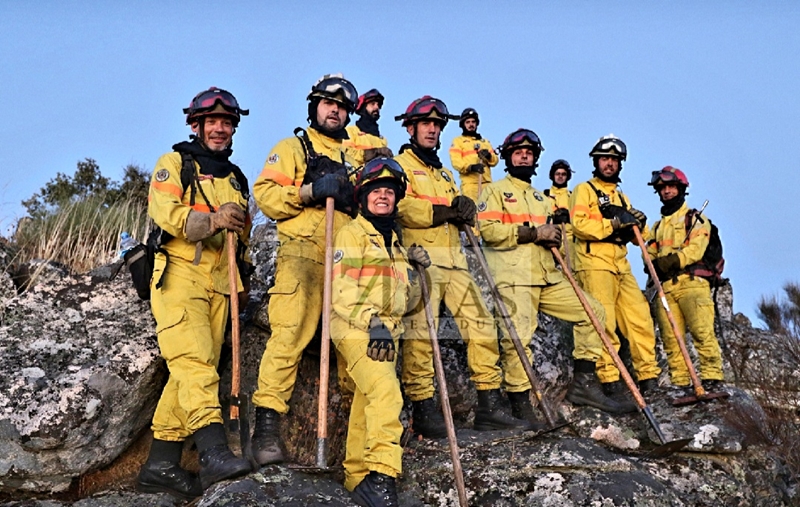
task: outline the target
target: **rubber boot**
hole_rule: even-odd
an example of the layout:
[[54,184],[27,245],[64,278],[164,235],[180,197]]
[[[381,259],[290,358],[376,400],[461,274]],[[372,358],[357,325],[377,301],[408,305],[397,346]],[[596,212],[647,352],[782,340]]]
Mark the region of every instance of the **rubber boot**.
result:
[[182,450],[183,442],[176,442],[154,439],[152,443],[147,461],[141,468],[136,481],[136,490],[145,493],[167,493],[179,499],[188,501],[202,495],[203,489],[197,475],[184,469],[179,466]]
[[447,437],[447,432],[445,422],[441,411],[436,405],[433,398],[429,398],[424,400],[412,402],[413,410],[413,421],[412,428],[415,434],[421,435],[425,438],[437,439]]
[[576,371],[572,382],[569,387],[566,395],[566,399],[575,405],[584,406],[590,406],[609,413],[616,414],[625,413],[625,410],[615,401],[604,394],[594,371],[588,372],[584,372]]
[[375,471],[371,471],[354,489],[351,493],[351,497],[357,505],[364,507],[399,507],[399,502],[396,489],[395,478]]
[[511,404],[512,415],[514,418],[526,420],[533,426],[534,431],[541,431],[548,428],[548,424],[538,419],[530,400],[530,390],[527,391],[514,393],[510,392],[507,393]]
[[627,386],[621,381],[616,381],[602,384],[603,391],[607,396],[613,400],[623,409],[623,413],[629,413],[636,412],[639,408],[636,404]]
[[221,423],[213,423],[195,432],[194,437],[199,454],[201,468],[199,474],[201,485],[204,490],[214,483],[224,480],[244,476],[252,470],[249,461],[235,456],[228,447],[226,433]]
[[284,461],[283,446],[280,433],[280,415],[277,411],[268,408],[256,407],[255,412],[255,426],[252,441],[254,456],[259,465],[264,465],[280,463]]
[[493,389],[491,390],[480,390],[477,392],[478,396],[478,405],[475,416],[474,423],[474,429],[478,431],[486,431],[512,429],[526,430],[534,430],[533,426],[528,420],[515,418],[503,407],[502,396],[499,389]]

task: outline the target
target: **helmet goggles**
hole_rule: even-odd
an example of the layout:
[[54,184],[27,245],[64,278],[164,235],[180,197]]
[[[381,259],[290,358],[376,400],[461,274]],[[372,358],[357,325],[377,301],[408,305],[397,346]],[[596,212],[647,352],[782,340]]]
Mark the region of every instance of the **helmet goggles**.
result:
[[652,186],[658,190],[658,188],[667,184],[681,185],[686,187],[690,186],[688,180],[683,172],[679,169],[669,166],[668,166],[660,170],[652,172],[651,181],[647,184]]
[[401,195],[396,196],[398,201],[405,196],[405,190],[408,180],[404,171],[400,165],[395,160],[385,157],[379,157],[369,161],[363,168],[358,176],[355,189],[357,199],[363,187],[369,183],[383,179],[389,179],[394,180],[397,184]]
[[359,97],[356,109],[356,111],[360,111],[367,103],[374,101],[378,103],[379,107],[383,107],[384,98],[382,94],[376,89],[371,89],[364,94]]
[[530,146],[535,153],[537,157],[544,149],[538,136],[535,132],[527,129],[518,129],[518,130],[508,135],[500,147],[501,154],[505,157],[512,153],[515,149]]
[[249,114],[249,110],[242,109],[236,99],[230,92],[214,87],[213,87],[196,95],[192,100],[189,107],[182,109],[187,116],[187,121],[192,118],[214,110],[218,103],[222,108],[236,116]]
[[323,97],[342,102],[350,111],[354,110],[358,99],[358,94],[354,85],[340,74],[326,74],[313,86],[307,100],[310,100],[314,97]]
[[415,121],[426,119],[433,119],[440,120],[445,125],[449,119],[458,119],[458,116],[450,114],[444,102],[428,95],[416,100],[409,105],[405,113],[394,117],[396,121],[403,120],[403,127]]
[[624,142],[612,134],[599,139],[593,148],[590,154],[591,157],[595,157],[608,156],[617,157],[621,160],[626,160],[627,156],[627,148]]

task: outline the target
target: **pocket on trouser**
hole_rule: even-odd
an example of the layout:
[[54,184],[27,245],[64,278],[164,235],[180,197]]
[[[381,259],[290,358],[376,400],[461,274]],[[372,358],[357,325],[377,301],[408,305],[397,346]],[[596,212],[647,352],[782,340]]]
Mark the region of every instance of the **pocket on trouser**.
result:
[[276,280],[276,284],[268,291],[270,297],[268,314],[271,327],[292,327],[297,325],[297,314],[302,312],[302,307],[291,304],[292,300],[296,298],[299,289],[300,281],[295,278],[288,277]]

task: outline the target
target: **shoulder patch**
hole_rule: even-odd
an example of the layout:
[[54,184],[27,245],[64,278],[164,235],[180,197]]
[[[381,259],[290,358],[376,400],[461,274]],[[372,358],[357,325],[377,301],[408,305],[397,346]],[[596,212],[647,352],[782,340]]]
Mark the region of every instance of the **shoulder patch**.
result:
[[541,194],[540,193],[535,191],[534,194],[534,198],[538,200],[538,201],[542,201],[544,200]]
[[485,211],[487,209],[487,205],[485,201],[484,203],[483,201],[478,203],[477,208],[478,211],[481,212]]
[[230,183],[233,188],[237,191],[241,191],[241,187],[238,181],[235,176],[231,176],[229,180]]
[[278,154],[272,154],[268,157],[267,162],[267,163],[271,165],[276,163],[279,161],[279,157]]
[[155,177],[156,181],[161,182],[162,182],[166,181],[169,177],[169,171],[166,169],[161,169],[156,173]]
[[336,263],[340,262],[343,258],[344,255],[343,250],[336,250],[333,255],[333,262]]
[[513,193],[509,192],[503,192],[504,197],[508,198],[512,198],[513,197]]

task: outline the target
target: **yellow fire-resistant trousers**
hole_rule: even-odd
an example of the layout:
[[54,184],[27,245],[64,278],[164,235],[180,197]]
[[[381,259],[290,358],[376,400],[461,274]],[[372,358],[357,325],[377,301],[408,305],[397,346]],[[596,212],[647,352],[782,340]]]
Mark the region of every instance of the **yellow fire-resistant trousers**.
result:
[[[669,292],[665,293],[668,304],[680,331],[685,336],[687,327],[691,333],[700,364],[700,378],[708,380],[724,380],[720,347],[714,332],[714,307],[708,282],[700,278],[692,280],[687,277],[676,284],[667,283]],[[671,382],[678,386],[688,386],[690,382],[689,372],[682,355],[669,320],[660,300],[656,298],[653,304],[669,366]]]
[[272,332],[261,360],[257,388],[253,396],[253,404],[258,407],[273,409],[282,414],[288,413],[288,405],[295,383],[300,359],[303,352],[314,336],[321,316],[323,292],[324,265],[309,259],[287,255],[282,257],[279,253],[276,265],[275,284],[269,292],[270,296],[268,311],[270,325]]
[[[533,355],[530,345],[534,333],[538,326],[537,311],[542,312],[565,321],[574,323],[574,343],[573,358],[596,363],[603,352],[602,342],[569,282],[564,280],[556,284],[544,286],[507,286],[499,289],[521,343],[527,354],[529,361],[533,364]],[[505,389],[510,392],[523,392],[532,388],[516,351],[505,327],[501,322],[502,335],[501,342],[501,361],[505,375],[504,382]],[[587,300],[603,326],[605,323],[605,310],[592,296],[587,295]]]
[[335,329],[332,333],[332,340],[339,355],[345,359],[349,376],[355,382],[355,390],[349,418],[346,447],[346,454],[343,464],[345,471],[345,488],[351,492],[372,470],[394,477],[398,476],[402,469],[402,449],[400,442],[403,429],[400,419],[403,401],[394,361],[377,362],[366,356],[369,334],[357,329],[351,329],[344,334]]
[[[618,326],[629,342],[634,370],[639,381],[657,377],[660,372],[655,355],[655,339],[654,328],[648,305],[632,273],[614,273],[602,270],[586,270],[575,273],[579,282],[584,290],[598,300],[605,310],[606,318],[605,331],[618,352],[621,344],[615,330]],[[597,375],[602,383],[618,381],[620,374],[608,352],[604,349],[600,359],[597,363]]]
[[[174,276],[164,275],[162,288],[157,290],[153,284],[151,295],[151,308],[156,321],[159,347],[169,369],[169,378],[160,398],[153,418],[152,429],[156,439],[170,441],[182,441],[199,429],[213,423],[223,423],[218,395],[219,378],[217,368],[229,311],[229,298],[225,295],[206,290],[193,281]],[[153,281],[160,279],[160,271],[155,271]]]
[[[458,328],[467,346],[467,361],[476,390],[498,389],[501,385],[501,371],[499,365],[499,345],[493,319],[482,298],[480,290],[468,272],[464,270],[432,266],[426,270],[436,328],[439,329],[438,309],[442,299],[453,314]],[[413,401],[419,401],[433,397],[435,393],[433,378],[434,378],[433,356],[423,303],[421,299],[419,305],[404,318],[405,333],[402,342],[403,352],[402,381],[405,394]]]

